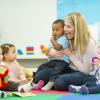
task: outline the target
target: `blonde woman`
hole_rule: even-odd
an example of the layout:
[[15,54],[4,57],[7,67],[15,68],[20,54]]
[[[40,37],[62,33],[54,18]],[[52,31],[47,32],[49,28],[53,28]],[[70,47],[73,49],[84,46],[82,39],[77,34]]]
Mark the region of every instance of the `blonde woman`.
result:
[[[67,55],[68,56],[70,60],[70,64],[68,68],[67,66],[66,69],[58,78],[57,77],[54,83],[54,89],[59,90],[67,90],[69,85],[73,84],[74,85],[81,85],[89,81],[89,82],[93,82],[97,80],[89,74],[93,70],[93,66],[90,61],[92,57],[94,57],[96,54],[96,47],[94,39],[91,38],[90,33],[85,22],[83,18],[80,14],[75,12],[68,15],[65,19],[65,25],[64,30],[65,28],[65,33],[69,41],[70,46],[69,47],[68,49],[65,49],[61,51],[56,51],[58,50],[51,49],[48,53],[49,56],[54,56],[58,57],[63,55]],[[41,79],[45,81],[48,81],[50,77],[51,71],[49,70],[44,69],[39,72],[37,72],[35,76],[35,80],[33,81],[37,82]]]

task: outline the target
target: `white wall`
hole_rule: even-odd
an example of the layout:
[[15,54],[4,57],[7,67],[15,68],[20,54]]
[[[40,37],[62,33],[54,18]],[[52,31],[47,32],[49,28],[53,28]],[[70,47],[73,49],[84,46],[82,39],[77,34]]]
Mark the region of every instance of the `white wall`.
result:
[[99,33],[99,27],[98,22],[97,24],[89,25],[88,26],[90,32],[92,37],[97,41],[98,44],[99,37],[98,39]]
[[52,22],[56,19],[56,0],[0,0],[0,44],[6,42],[13,43],[18,47],[16,48],[20,48],[24,49],[27,46],[33,45],[35,47],[36,51],[35,53],[38,53],[39,51],[39,45],[47,43],[50,37],[51,33],[51,26]]

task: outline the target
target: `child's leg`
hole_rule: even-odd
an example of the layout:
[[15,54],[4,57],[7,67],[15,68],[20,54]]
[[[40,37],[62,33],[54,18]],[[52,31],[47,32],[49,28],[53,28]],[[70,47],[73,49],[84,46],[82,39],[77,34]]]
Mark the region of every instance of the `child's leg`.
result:
[[20,85],[18,88],[18,92],[19,92],[23,93],[28,91],[35,87],[35,84],[31,83],[26,83],[28,84]]
[[53,88],[54,82],[49,82],[41,89],[44,90],[51,90],[52,86]]
[[58,76],[62,74],[66,69],[68,66],[69,68],[69,63],[65,62],[67,61],[59,60],[52,60],[51,64],[52,62],[51,66],[52,64],[52,68],[51,77],[49,79],[50,82],[54,81],[57,77],[58,79]]
[[88,87],[90,87],[97,86],[96,82],[86,82],[84,85]]
[[4,89],[2,90],[5,91],[18,91],[18,89],[19,83],[11,82],[13,81],[8,81],[8,86]]
[[22,93],[27,92],[32,89],[42,90],[41,89],[44,84],[44,81],[40,80],[37,84],[30,82],[32,83],[29,83],[22,85],[18,87],[18,91]]
[[55,79],[65,70],[65,68],[69,66],[70,65],[66,62],[62,60],[53,60],[52,59],[50,68],[52,69],[50,79],[49,77],[49,82],[41,89],[43,90],[51,90],[54,84]]

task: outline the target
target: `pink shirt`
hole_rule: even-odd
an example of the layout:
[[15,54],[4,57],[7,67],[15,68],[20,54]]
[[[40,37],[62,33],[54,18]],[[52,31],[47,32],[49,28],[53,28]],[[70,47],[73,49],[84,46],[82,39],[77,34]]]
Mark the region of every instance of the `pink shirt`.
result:
[[3,61],[2,60],[1,65],[4,65],[9,68],[10,72],[9,74],[9,78],[8,81],[12,81],[17,83],[23,81],[23,80],[27,80],[24,73],[22,68],[18,63],[16,60],[11,63],[7,63]]

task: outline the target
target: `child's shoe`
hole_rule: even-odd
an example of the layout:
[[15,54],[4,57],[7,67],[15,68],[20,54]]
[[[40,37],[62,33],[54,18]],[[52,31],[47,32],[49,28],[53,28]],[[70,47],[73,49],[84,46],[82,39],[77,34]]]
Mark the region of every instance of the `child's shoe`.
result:
[[33,82],[26,84],[25,84],[21,86],[18,87],[18,92],[22,93],[27,92],[32,89],[41,90],[42,86],[44,85],[44,81],[42,80],[41,80],[37,83],[39,84],[31,83]]
[[35,84],[33,83],[28,83],[23,85],[22,85],[18,87],[18,92],[22,93],[27,92],[33,88]]
[[80,92],[82,94],[88,94],[89,92],[87,87],[83,85],[82,87],[81,85]]
[[79,91],[81,87],[79,86],[69,85],[69,89],[68,87],[69,92],[75,93],[79,92]]

